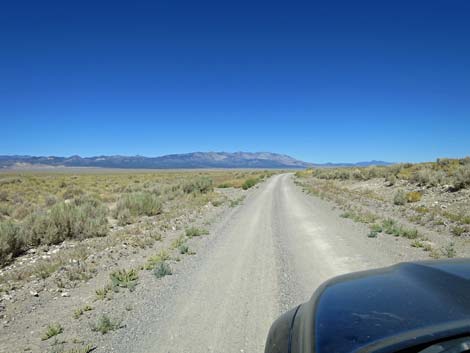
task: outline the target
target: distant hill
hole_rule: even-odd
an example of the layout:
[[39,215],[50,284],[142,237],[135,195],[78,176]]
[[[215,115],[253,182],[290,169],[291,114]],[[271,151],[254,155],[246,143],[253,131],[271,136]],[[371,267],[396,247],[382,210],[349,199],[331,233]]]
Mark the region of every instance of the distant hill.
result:
[[234,168],[299,169],[313,167],[348,167],[355,166],[360,167],[374,165],[387,165],[391,163],[376,161],[353,163],[333,163],[317,164],[301,161],[286,155],[266,152],[251,153],[247,152],[237,152],[233,153],[221,152],[195,152],[184,154],[175,154],[156,157],[132,156],[109,156],[81,157],[77,155],[66,157],[47,156],[0,155],[0,168],[6,169],[49,167],[84,167],[107,168],[140,169],[185,169],[208,168]]
[[87,167],[110,168],[161,169],[181,169],[186,168],[190,169],[201,168],[276,168],[280,169],[305,168],[312,166],[312,164],[298,160],[286,155],[264,152],[253,153],[245,152],[228,153],[226,152],[197,152],[193,153],[165,155],[158,157],[128,156],[108,156],[86,157],[75,156],[65,157],[60,157],[50,156],[48,157],[8,155],[0,156],[0,168],[56,167]]
[[344,167],[358,167],[379,166],[383,166],[392,165],[393,163],[383,161],[379,161],[374,160],[370,161],[366,161],[354,163],[333,163],[315,164],[312,166],[317,167],[331,168]]

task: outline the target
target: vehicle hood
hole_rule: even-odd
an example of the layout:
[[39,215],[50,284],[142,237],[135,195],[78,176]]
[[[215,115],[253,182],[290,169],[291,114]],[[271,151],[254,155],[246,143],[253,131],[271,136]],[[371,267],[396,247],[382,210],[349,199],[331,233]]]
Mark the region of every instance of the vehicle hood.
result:
[[470,260],[455,260],[451,261],[408,263],[404,263],[380,270],[368,271],[338,277],[324,284],[307,303],[302,305],[299,311],[296,325],[303,334],[294,345],[310,346],[309,350],[299,349],[319,353],[364,351],[387,352],[390,345],[394,345],[394,350],[427,341],[450,333],[469,332],[470,326]]

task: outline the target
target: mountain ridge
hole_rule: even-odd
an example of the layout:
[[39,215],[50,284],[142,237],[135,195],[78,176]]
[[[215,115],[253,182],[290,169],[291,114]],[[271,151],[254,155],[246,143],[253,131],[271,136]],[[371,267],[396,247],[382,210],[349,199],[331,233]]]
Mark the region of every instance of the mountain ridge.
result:
[[0,155],[0,168],[7,169],[34,167],[83,167],[106,168],[135,169],[194,169],[217,168],[254,168],[277,169],[302,169],[312,167],[366,166],[371,165],[387,165],[391,163],[376,161],[353,163],[329,163],[321,164],[305,162],[284,154],[268,152],[240,152],[195,152],[180,154],[171,154],[155,157],[116,155],[102,155],[90,157],[82,157],[78,155],[73,155],[68,157],[48,156],[14,155]]

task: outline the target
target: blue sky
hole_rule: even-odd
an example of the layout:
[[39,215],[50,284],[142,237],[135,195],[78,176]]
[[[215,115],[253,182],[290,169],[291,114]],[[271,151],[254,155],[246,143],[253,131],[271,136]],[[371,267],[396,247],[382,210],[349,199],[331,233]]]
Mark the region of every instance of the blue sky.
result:
[[347,162],[374,159],[394,161],[422,161],[444,156],[456,157],[470,155],[470,5],[467,1],[330,1],[326,2],[272,1],[162,1],[107,2],[21,1],[4,4],[0,13],[0,154],[68,155],[137,154],[150,156],[193,151],[270,151],[284,153],[312,162],[343,161]]

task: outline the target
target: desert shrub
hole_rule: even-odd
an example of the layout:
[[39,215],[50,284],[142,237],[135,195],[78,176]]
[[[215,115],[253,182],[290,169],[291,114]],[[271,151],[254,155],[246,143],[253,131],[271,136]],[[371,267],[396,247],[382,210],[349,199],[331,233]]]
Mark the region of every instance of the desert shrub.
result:
[[102,288],[100,288],[95,291],[97,299],[98,300],[103,300],[107,299],[109,300],[111,299],[110,294],[112,290],[112,289],[111,285],[107,285]]
[[8,192],[4,190],[0,190],[0,201],[3,202],[8,201]]
[[379,224],[375,223],[370,226],[370,228],[372,232],[381,233],[383,230],[382,226]]
[[411,203],[420,201],[422,197],[422,194],[419,192],[410,192],[406,194],[406,198],[407,202]]
[[46,331],[41,338],[43,341],[46,340],[50,339],[50,338],[58,335],[62,333],[63,331],[63,329],[61,325],[57,323],[58,324],[51,324],[48,326]]
[[98,320],[96,324],[95,324],[91,327],[92,331],[99,332],[104,335],[105,334],[111,331],[121,328],[122,324],[122,320],[115,320],[104,314],[98,319]]
[[413,229],[403,228],[405,227],[400,227],[398,236],[401,236],[410,239],[414,239],[418,238],[418,233],[417,229],[411,228]]
[[452,242],[445,247],[441,249],[441,251],[442,255],[448,258],[454,258],[457,254],[456,250],[455,249],[455,244]]
[[58,202],[58,198],[54,195],[50,194],[45,197],[45,205],[49,207],[50,207],[57,203]]
[[14,219],[18,220],[22,220],[34,211],[35,207],[31,204],[27,202],[23,203],[22,203],[18,206],[14,207],[14,211],[12,215]]
[[123,208],[116,212],[116,216],[118,223],[118,225],[123,226],[127,225],[132,223],[133,219],[133,218],[129,209],[127,208]]
[[364,179],[364,175],[362,173],[360,169],[354,169],[352,172],[352,177],[357,180],[362,180]]
[[254,186],[258,183],[259,180],[258,179],[250,178],[246,180],[245,181],[242,185],[243,190],[246,190]]
[[8,216],[12,214],[12,207],[11,209],[10,205],[4,203],[0,203],[0,219],[1,221],[1,216]]
[[213,190],[213,182],[211,178],[207,177],[201,177],[189,183],[188,183],[183,186],[183,191],[188,194],[193,193],[205,193],[209,192]]
[[0,264],[1,266],[9,262],[13,258],[17,256],[25,250],[25,245],[22,237],[20,233],[20,227],[16,224],[12,222],[6,221],[8,222],[0,222]]
[[404,205],[407,203],[407,199],[406,194],[403,190],[399,190],[395,193],[394,197],[393,202],[395,205]]
[[132,291],[134,290],[137,284],[138,280],[138,275],[136,270],[132,269],[130,270],[119,270],[114,272],[110,274],[111,283],[114,288],[126,288]]
[[391,174],[387,175],[385,179],[388,184],[388,186],[392,186],[396,184],[397,179],[395,175],[394,174]]
[[396,230],[397,229],[396,222],[392,219],[387,219],[382,222],[383,231],[387,234],[393,234]]
[[70,238],[84,239],[91,237],[103,236],[107,235],[108,230],[107,215],[107,208],[96,200],[82,200],[79,204],[62,202],[55,205],[48,212],[41,210],[35,212],[26,218],[22,228],[25,241],[30,245],[34,246],[42,244],[55,244]]
[[183,255],[184,254],[188,254],[189,252],[189,246],[186,244],[182,244],[178,247],[179,253]]
[[447,174],[443,170],[437,169],[432,169],[428,167],[423,167],[411,175],[410,181],[414,182],[421,186],[437,186],[445,184],[447,180]]
[[89,305],[85,305],[84,307],[78,308],[74,311],[73,317],[76,319],[78,319],[86,312],[93,310],[93,309],[94,308]]
[[152,216],[157,215],[162,213],[163,209],[162,203],[154,194],[150,193],[141,192],[132,193],[123,195],[119,200],[116,207],[115,214],[116,218],[123,223],[129,222],[129,213],[132,217],[139,216]]
[[170,259],[170,256],[166,251],[162,250],[159,253],[148,258],[146,263],[144,267],[146,270],[150,270],[155,269],[156,266],[162,262],[164,262]]
[[209,233],[206,229],[202,229],[194,227],[189,227],[191,228],[187,228],[185,232],[186,236],[190,238],[199,236],[206,235]]
[[78,197],[85,194],[85,191],[80,188],[76,186],[69,186],[62,194],[62,196],[64,200],[71,199]]
[[467,231],[466,230],[464,227],[458,226],[456,226],[452,228],[452,231],[453,235],[458,236],[460,236]]
[[163,261],[156,264],[156,265],[153,272],[154,276],[158,279],[163,277],[165,276],[172,275],[171,267],[165,262]]
[[467,164],[458,168],[452,179],[453,187],[454,190],[458,190],[470,187],[470,165]]

